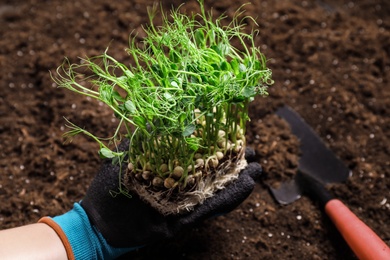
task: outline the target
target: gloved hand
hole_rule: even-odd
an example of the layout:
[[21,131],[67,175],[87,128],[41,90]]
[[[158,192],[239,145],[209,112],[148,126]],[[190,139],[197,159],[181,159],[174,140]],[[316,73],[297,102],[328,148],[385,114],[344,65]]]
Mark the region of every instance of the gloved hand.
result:
[[[258,163],[250,162],[246,168],[241,171],[237,180],[218,192],[212,197],[205,200],[203,204],[196,206],[194,210],[186,214],[164,216],[143,201],[134,193],[131,199],[121,194],[115,197],[111,196],[110,191],[117,191],[119,183],[118,175],[119,165],[112,165],[111,161],[107,159],[93,181],[80,205],[76,204],[73,210],[85,215],[83,221],[89,220],[88,228],[97,233],[98,240],[103,246],[102,252],[96,253],[105,259],[118,256],[132,249],[160,240],[173,237],[179,232],[189,228],[208,218],[230,212],[248,197],[255,185],[255,179],[261,175],[261,168]],[[73,227],[67,228],[68,219],[67,213],[59,217],[54,218],[55,222],[62,228],[67,236],[72,236]],[[81,251],[84,249],[78,249],[79,238],[76,242],[69,241],[73,251]],[[253,150],[247,150],[248,157],[253,157]],[[119,151],[124,147],[129,144],[123,143],[119,146]],[[73,223],[78,222],[73,219]]]

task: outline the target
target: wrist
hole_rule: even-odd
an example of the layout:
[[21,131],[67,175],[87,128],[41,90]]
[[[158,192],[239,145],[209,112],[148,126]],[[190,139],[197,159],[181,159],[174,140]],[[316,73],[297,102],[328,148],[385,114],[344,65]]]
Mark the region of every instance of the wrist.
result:
[[86,213],[79,203],[75,203],[73,209],[64,214],[53,218],[47,217],[42,218],[39,222],[49,225],[57,234],[61,240],[67,253],[68,259],[113,259],[125,253],[135,249],[136,248],[117,248],[110,246],[102,235],[90,222]]

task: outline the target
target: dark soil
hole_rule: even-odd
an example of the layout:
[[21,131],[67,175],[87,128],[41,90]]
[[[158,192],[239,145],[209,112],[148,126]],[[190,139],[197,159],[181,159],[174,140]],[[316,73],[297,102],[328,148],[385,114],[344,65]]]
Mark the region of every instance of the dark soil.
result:
[[[288,206],[279,206],[272,198],[266,185],[290,179],[295,173],[299,151],[297,143],[284,122],[272,114],[279,105],[288,104],[301,114],[327,144],[352,170],[353,176],[345,183],[332,185],[330,190],[341,199],[386,242],[390,245],[390,86],[390,2],[385,0],[340,1],[330,0],[255,1],[245,7],[247,14],[256,17],[261,33],[255,40],[269,60],[275,81],[268,98],[259,98],[252,103],[250,113],[252,120],[248,126],[249,145],[255,148],[264,169],[263,177],[250,197],[238,208],[229,214],[207,221],[190,232],[129,254],[125,259],[354,259],[353,255],[317,204],[305,197]],[[146,8],[153,4],[153,0],[111,1],[96,0],[72,1],[2,0],[0,6],[0,168],[0,229],[36,222],[41,216],[61,214],[69,210],[74,202],[81,199],[101,162],[96,153],[97,144],[83,136],[76,137],[72,143],[64,145],[62,135],[66,129],[64,117],[104,137],[112,133],[115,119],[109,109],[93,101],[56,87],[49,74],[67,57],[73,62],[78,62],[78,58],[100,54],[110,45],[109,53],[124,63],[131,62],[125,51],[131,30],[137,32],[140,40],[143,36],[142,26],[148,22]],[[207,9],[213,5],[215,16],[225,12],[230,18],[236,9],[248,0],[206,1]],[[195,1],[185,1],[182,11],[189,12],[199,10]],[[163,7],[168,10],[172,4],[177,7],[181,1],[164,1]]]

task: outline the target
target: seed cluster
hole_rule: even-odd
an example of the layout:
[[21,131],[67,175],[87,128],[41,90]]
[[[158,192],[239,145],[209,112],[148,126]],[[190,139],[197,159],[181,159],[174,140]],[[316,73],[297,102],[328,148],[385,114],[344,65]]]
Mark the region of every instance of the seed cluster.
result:
[[[229,135],[223,130],[219,130],[216,145],[208,149],[200,149],[194,153],[193,159],[184,165],[177,159],[164,161],[158,165],[154,165],[155,159],[153,155],[145,158],[144,154],[136,156],[136,163],[130,162],[128,164],[126,178],[132,178],[152,190],[157,191],[176,190],[181,192],[194,190],[205,175],[211,175],[223,166],[225,162],[234,163],[243,152],[245,144],[245,137],[241,128],[237,125],[238,129],[236,133],[236,141],[234,142],[229,139]],[[198,134],[195,132],[194,137]]]

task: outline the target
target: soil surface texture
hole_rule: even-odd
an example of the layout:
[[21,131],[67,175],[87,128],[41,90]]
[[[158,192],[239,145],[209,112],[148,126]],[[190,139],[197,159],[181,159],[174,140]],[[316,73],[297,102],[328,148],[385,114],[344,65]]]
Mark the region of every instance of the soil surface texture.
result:
[[[283,206],[275,202],[268,189],[268,185],[276,186],[282,181],[288,181],[295,175],[300,154],[299,142],[291,133],[286,123],[273,114],[280,105],[287,104],[298,112],[331,149],[354,173],[345,183],[332,184],[328,188],[389,245],[390,242],[390,0],[297,0],[287,1],[253,0],[251,4],[245,6],[246,14],[255,17],[259,31],[256,42],[268,59],[275,83],[270,89],[268,98],[259,98],[251,103],[247,135],[248,144],[257,151],[257,159],[263,168],[263,174],[250,197],[231,213],[208,220],[186,233],[169,240],[137,250],[126,255],[121,259],[355,259],[354,255],[316,202],[305,196],[291,204]],[[80,61],[78,57],[89,57],[100,54],[109,46],[109,53],[124,64],[132,62],[126,52],[131,31],[137,33],[137,40],[141,40],[144,35],[142,27],[148,23],[147,8],[153,5],[153,0],[106,1],[100,0],[66,1],[2,0],[0,7],[0,230],[36,222],[43,216],[61,214],[71,209],[73,203],[82,199],[89,184],[102,162],[97,153],[98,145],[92,140],[80,135],[67,145],[61,135],[67,130],[65,117],[77,125],[90,129],[99,136],[109,136],[114,130],[115,118],[109,108],[91,100],[56,86],[50,76],[67,56],[72,63]],[[229,20],[238,8],[248,0],[205,1],[206,9],[212,8],[215,16],[225,13]],[[190,13],[199,11],[196,1],[163,1],[162,8],[167,11],[184,3],[181,11]],[[248,19],[248,33],[254,23]],[[156,23],[162,21],[157,16]]]

